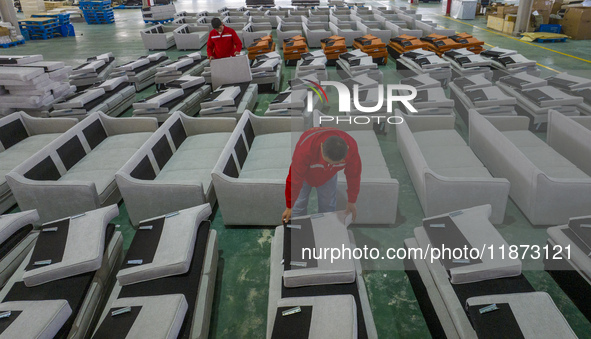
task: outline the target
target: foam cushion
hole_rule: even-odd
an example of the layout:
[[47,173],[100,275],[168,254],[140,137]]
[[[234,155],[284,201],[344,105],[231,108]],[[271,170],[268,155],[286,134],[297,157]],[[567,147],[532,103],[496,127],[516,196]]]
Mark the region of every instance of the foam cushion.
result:
[[[312,310],[308,335],[309,338],[357,338],[357,318],[355,301],[352,295],[339,295],[337,296],[304,297],[280,299],[277,303],[277,308],[290,308],[298,306],[302,307],[311,306]],[[282,316],[282,321],[286,320],[289,321],[291,317],[296,318],[301,314],[293,314],[295,315]],[[273,333],[273,339],[278,334]]]
[[[292,265],[290,269],[286,269],[283,274],[285,287],[292,287],[344,283],[350,283],[355,281],[355,268],[353,258],[349,257],[332,260],[328,254],[328,258],[321,258],[316,260],[316,267],[312,267],[300,268]],[[312,218],[308,217],[298,218],[294,218],[292,222],[302,219],[309,219],[311,222],[314,240],[314,246],[316,249],[327,248],[351,248],[351,244],[346,227],[351,220],[347,219],[347,224],[345,224],[345,216],[343,211],[339,212],[325,213],[319,217]],[[292,248],[297,245],[294,240],[294,236],[296,232],[302,232],[302,230],[295,229],[291,229],[292,239]],[[285,262],[283,267],[288,267],[289,262]],[[292,257],[291,260],[300,261]]]
[[[171,339],[177,337],[183,323],[188,306],[186,299],[183,294],[172,294],[168,295],[116,299],[111,306],[111,311],[126,307],[139,308],[139,312],[125,338],[162,338]],[[113,316],[109,313],[99,328],[97,334],[103,331],[109,332],[110,328],[103,328],[102,325],[107,324],[107,321],[115,324],[119,317],[124,318],[125,314]]]
[[475,297],[467,299],[466,303],[468,307],[478,305],[484,307],[494,303],[499,304],[509,304],[510,308],[522,334],[526,338],[577,338],[563,316],[547,293],[543,292],[531,292],[529,293],[520,293],[504,294]]
[[251,149],[240,173],[240,178],[253,179],[285,179],[288,174],[289,168],[291,164],[292,144],[292,132],[283,132],[281,133],[275,133],[256,136],[252,144]]
[[[164,218],[164,224],[161,231],[160,238],[151,262],[135,266],[131,266],[120,270],[117,275],[117,279],[121,285],[127,285],[168,276],[183,274],[187,272],[190,266],[199,225],[204,220],[211,214],[211,208],[209,204],[206,204],[195,207],[179,211],[179,214],[168,218]],[[150,220],[155,220],[163,218],[158,217],[142,222],[140,226],[148,224]],[[133,242],[131,246],[144,246],[141,243]],[[138,232],[155,232],[152,230],[138,230]],[[142,258],[133,258],[134,261]]]
[[552,240],[558,245],[565,247],[570,245],[571,249],[570,254],[570,260],[578,269],[583,276],[591,277],[591,258],[587,252],[587,249],[583,250],[575,241],[565,234],[565,232],[572,232],[567,224],[561,226],[551,227],[547,229],[547,232],[551,240]]
[[11,321],[10,325],[2,332],[0,337],[5,338],[26,338],[49,339],[54,337],[70,316],[72,311],[66,300],[44,300],[42,301],[25,301],[5,302],[0,304],[0,312],[11,311],[12,313],[10,317],[2,320],[4,322]]
[[[119,214],[117,205],[113,205],[87,212],[84,216],[78,217],[73,219],[69,218],[69,223],[65,245],[55,243],[56,246],[64,246],[63,255],[60,262],[53,262],[49,265],[41,266],[35,266],[35,268],[26,270],[23,275],[23,280],[26,286],[30,287],[72,276],[80,274],[94,271],[100,268],[102,264],[105,242],[107,223]],[[51,259],[52,258],[35,258],[37,253],[37,249],[43,241],[52,241],[55,232],[41,232],[34,249],[31,257],[31,261]],[[53,227],[58,225],[60,221],[53,223],[44,225],[44,227]],[[47,239],[43,240],[47,234]]]

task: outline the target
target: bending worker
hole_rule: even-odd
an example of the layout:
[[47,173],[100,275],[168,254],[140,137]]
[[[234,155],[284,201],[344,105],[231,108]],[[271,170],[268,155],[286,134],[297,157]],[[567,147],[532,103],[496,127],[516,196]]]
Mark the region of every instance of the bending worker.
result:
[[336,212],[337,173],[343,169],[346,176],[348,200],[346,210],[347,214],[351,213],[354,221],[357,213],[355,205],[360,187],[360,178],[362,166],[356,141],[347,133],[335,128],[318,127],[310,129],[303,133],[296,145],[286,183],[285,193],[286,201],[286,209],[281,217],[284,223],[289,221],[291,217],[307,215],[307,207],[311,188],[316,187],[318,198],[318,213]]
[[214,18],[211,23],[214,29],[210,31],[207,43],[207,53],[209,60],[229,57],[239,55],[242,48],[242,43],[235,31],[231,28],[225,26],[219,18]]

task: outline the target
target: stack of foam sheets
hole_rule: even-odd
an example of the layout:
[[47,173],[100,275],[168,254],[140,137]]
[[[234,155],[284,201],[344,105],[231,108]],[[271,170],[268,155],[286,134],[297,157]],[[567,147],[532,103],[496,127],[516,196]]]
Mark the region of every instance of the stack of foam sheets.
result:
[[89,87],[95,83],[103,81],[107,79],[115,67],[116,63],[112,53],[111,52],[92,57],[87,59],[87,62],[73,69],[70,78],[70,83],[78,88],[79,90],[85,87]]
[[537,125],[548,122],[548,112],[550,109],[555,110],[567,116],[578,116],[580,113],[576,106],[583,103],[583,98],[568,94],[554,87],[548,85],[547,80],[531,75],[525,72],[509,75],[500,78],[497,82],[496,85],[509,95],[517,98],[517,110],[519,114],[529,116],[533,118],[533,124]]
[[517,101],[515,97],[505,94],[499,87],[495,86],[487,79],[480,75],[457,78],[450,85],[450,97],[455,103],[456,110],[465,122],[468,123],[468,109],[474,109],[479,113],[483,115],[494,116],[510,116],[517,115],[515,108]]
[[496,80],[503,76],[522,72],[526,72],[531,75],[536,76],[540,76],[541,72],[537,66],[535,60],[528,59],[514,50],[503,49],[498,47],[494,47],[479,54],[491,60],[491,64],[493,68],[493,79]]
[[206,57],[202,57],[201,52],[196,52],[179,57],[176,61],[165,66],[160,66],[156,69],[155,82],[157,88],[170,81],[176,80],[182,76],[188,75],[193,76],[197,76],[202,74],[207,65],[209,65],[209,61]]
[[304,122],[306,126],[311,127],[313,123],[312,118],[312,114],[315,109],[319,109],[322,107],[322,103],[319,97],[315,95],[312,96],[312,110],[308,110],[308,91],[305,89],[296,89],[298,90],[289,89],[278,94],[270,103],[267,110],[264,114],[266,116],[300,116],[304,117]]
[[65,101],[53,104],[53,111],[49,112],[50,117],[77,117],[80,121],[90,114],[99,111],[112,116],[117,116],[121,114],[132,105],[135,100],[135,89],[133,84],[128,80],[127,76],[123,76],[107,80],[97,84],[83,91],[76,93],[71,96],[67,97]]
[[452,67],[452,78],[463,77],[472,75],[483,74],[488,79],[492,79],[493,73],[491,70],[491,61],[479,55],[472,52],[465,48],[460,49],[456,49],[448,51],[443,54],[443,58],[449,61]]
[[452,77],[451,66],[450,62],[439,57],[432,51],[428,51],[421,49],[418,49],[403,53],[397,60],[396,58],[397,69],[402,75],[409,76],[424,74],[428,74],[433,78],[439,80],[443,86],[447,86]]
[[211,86],[205,83],[204,77],[187,76],[183,76],[178,79],[171,81],[165,84],[165,90],[133,104],[134,111],[132,116],[142,116],[155,117],[159,122],[163,122],[176,111],[181,111],[186,114],[192,116],[197,115],[199,103],[211,92]]
[[138,92],[146,88],[155,83],[156,68],[168,65],[173,62],[167,57],[165,52],[159,52],[147,56],[143,56],[138,59],[119,66],[113,71],[112,77],[119,77],[126,76],[129,82],[133,83],[137,92]]
[[339,55],[336,65],[338,74],[344,79],[364,74],[380,83],[382,82],[383,76],[382,71],[378,69],[378,65],[373,60],[373,58],[366,53],[359,50],[354,50],[354,51],[343,53]]
[[257,56],[251,65],[252,83],[259,84],[259,90],[262,91],[263,89],[261,85],[267,85],[268,89],[277,92],[279,91],[281,76],[281,56],[276,52],[262,54]]
[[75,91],[75,87],[66,82],[68,75],[72,68],[62,62],[52,61],[43,61],[43,55],[30,55],[28,56],[0,56],[0,92],[0,116],[8,115],[16,110],[22,110],[31,115],[45,117],[53,102]]
[[584,102],[576,106],[582,114],[591,115],[591,79],[575,76],[564,72],[546,78],[548,84],[569,94],[583,98]]
[[207,98],[201,103],[200,116],[225,116],[239,118],[246,109],[251,110],[254,108],[258,95],[258,85],[250,82],[241,82],[243,83],[228,84],[221,86],[217,89]]
[[299,78],[304,77],[308,75],[315,74],[320,81],[324,81],[328,80],[328,73],[326,68],[327,60],[323,50],[318,50],[311,52],[301,54],[302,59],[297,61],[295,77]]

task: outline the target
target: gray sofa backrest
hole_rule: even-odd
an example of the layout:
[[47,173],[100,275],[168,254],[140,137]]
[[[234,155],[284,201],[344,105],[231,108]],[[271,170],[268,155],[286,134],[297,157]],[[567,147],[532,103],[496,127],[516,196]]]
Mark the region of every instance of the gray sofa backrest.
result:
[[63,133],[68,129],[76,125],[78,121],[77,119],[67,118],[56,118],[52,119],[38,118],[34,118],[23,112],[15,112],[0,119],[0,152],[4,151],[24,140],[29,137],[35,135],[51,133]]
[[588,175],[591,176],[591,143],[588,141],[591,140],[591,116],[569,117],[550,109],[548,119],[547,140],[547,144]]

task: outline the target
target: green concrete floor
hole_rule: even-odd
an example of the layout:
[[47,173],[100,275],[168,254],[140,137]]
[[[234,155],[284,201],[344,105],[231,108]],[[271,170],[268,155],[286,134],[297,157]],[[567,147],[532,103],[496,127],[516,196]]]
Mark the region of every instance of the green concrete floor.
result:
[[[211,338],[264,338],[266,319],[270,245],[273,232],[271,228],[225,227],[221,213],[216,207],[212,227],[218,231],[220,256],[210,333]],[[28,42],[24,45],[8,49],[0,49],[0,54],[43,54],[46,60],[61,60],[74,67],[84,62],[85,58],[106,52],[113,52],[119,64],[132,60],[146,53],[138,31],[145,27],[139,10],[115,10],[115,25],[88,25],[74,22],[76,37]],[[399,261],[376,260],[362,262],[366,284],[378,333],[381,338],[429,338],[429,332],[411,287]],[[503,34],[485,29],[486,23],[483,17],[464,22],[439,15],[440,5],[435,3],[421,4],[417,7],[425,19],[432,20],[445,27],[472,34],[489,45],[518,50],[526,57],[537,60],[542,68],[542,75],[547,76],[559,71],[566,71],[591,77],[591,63],[585,59],[591,54],[591,42],[569,40],[564,43],[545,44],[525,43]],[[353,229],[358,245],[382,249],[403,247],[403,239],[413,236],[413,228],[421,225],[422,210],[397,147],[395,135],[393,130],[386,136],[378,136],[391,176],[400,182],[397,220],[390,226],[358,226]],[[539,262],[524,260],[524,273],[537,290],[549,293],[579,337],[591,339],[591,325],[582,315],[543,269]],[[509,244],[533,244],[544,245],[547,237],[545,228],[533,227],[513,203],[509,200],[504,224],[496,226]],[[191,11],[214,10],[225,5],[230,7],[244,5],[242,1],[176,1],[177,10]],[[135,231],[130,227],[124,203],[120,208],[120,215],[114,222],[121,224],[127,249]],[[382,66],[385,83],[397,83],[400,78],[395,69],[395,64],[391,58],[387,66]],[[261,94],[254,113],[261,115],[274,95]],[[410,4],[400,1],[373,1],[366,4],[373,6],[397,5],[406,7]],[[294,67],[284,67],[282,89],[286,88],[285,82],[292,74]],[[467,138],[467,127],[458,119],[456,128]],[[185,53],[172,48],[166,54],[173,59]],[[151,95],[155,89],[149,88],[136,95],[138,99]],[[331,71],[330,80],[339,80],[337,72]],[[289,5],[289,1],[279,0],[276,5]],[[333,113],[337,107],[324,107]],[[130,109],[123,116],[131,116]]]

